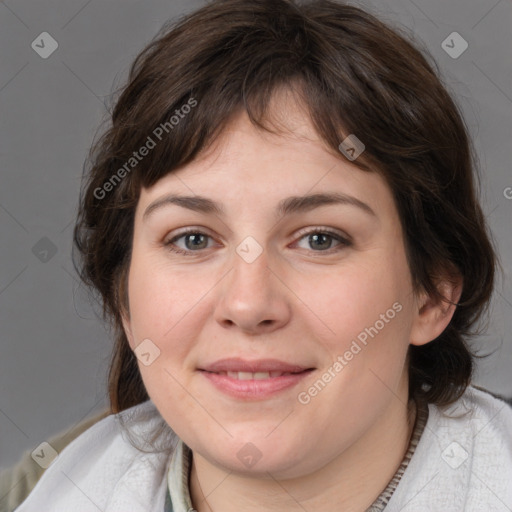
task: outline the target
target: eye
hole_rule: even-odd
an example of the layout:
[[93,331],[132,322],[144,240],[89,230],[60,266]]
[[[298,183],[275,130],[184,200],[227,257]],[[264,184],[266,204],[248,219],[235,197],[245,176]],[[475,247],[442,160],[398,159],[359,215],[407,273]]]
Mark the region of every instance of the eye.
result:
[[[305,233],[303,231],[299,242],[307,238],[306,242],[314,252],[326,252],[333,248],[332,243],[333,239],[339,243],[334,248],[335,252],[352,245],[350,240],[331,230],[316,228]],[[305,249],[312,250],[307,248]]]
[[[299,238],[299,242],[307,238],[307,242],[312,249],[307,249],[315,252],[335,252],[352,245],[352,243],[348,238],[328,229],[316,228],[306,232],[302,231],[299,235],[303,235]],[[205,233],[196,229],[189,229],[164,242],[164,246],[172,252],[189,256],[195,252],[198,253],[202,250],[210,248],[207,240],[213,238]],[[177,242],[183,238],[184,243],[184,247],[177,246]],[[339,243],[331,251],[333,240]]]
[[[165,247],[172,252],[186,255],[190,255],[194,252],[198,252],[202,249],[207,249],[207,240],[210,236],[200,231],[191,229],[184,232],[164,242]],[[185,248],[176,247],[176,242],[181,239],[184,239]]]

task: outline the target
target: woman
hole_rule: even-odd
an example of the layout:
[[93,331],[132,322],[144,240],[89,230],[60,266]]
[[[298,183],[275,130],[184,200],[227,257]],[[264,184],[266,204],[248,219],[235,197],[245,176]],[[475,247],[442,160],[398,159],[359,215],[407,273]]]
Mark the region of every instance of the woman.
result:
[[328,1],[216,0],[165,30],[135,60],[128,81],[113,110],[111,126],[91,151],[91,169],[83,190],[75,233],[81,277],[99,293],[106,315],[117,331],[109,384],[113,414],[79,436],[53,462],[19,510],[186,511],[360,510],[381,511],[457,511],[506,510],[512,508],[512,412],[505,402],[472,385],[473,357],[467,344],[492,295],[496,259],[476,192],[472,148],[460,113],[426,58],[402,35],[359,8]]

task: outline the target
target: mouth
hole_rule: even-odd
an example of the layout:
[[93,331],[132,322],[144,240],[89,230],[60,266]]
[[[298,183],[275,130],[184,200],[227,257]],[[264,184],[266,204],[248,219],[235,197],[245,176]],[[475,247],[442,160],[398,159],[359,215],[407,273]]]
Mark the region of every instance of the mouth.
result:
[[[226,376],[232,379],[239,380],[264,380],[289,375],[295,375],[303,372],[282,372],[278,371],[264,372],[258,372],[228,371],[226,372],[207,372],[210,373],[214,373],[218,375]],[[311,369],[303,370],[304,371],[308,371]]]
[[294,387],[314,370],[315,368],[270,359],[249,361],[237,358],[221,360],[197,369],[215,389],[230,397],[242,400],[262,400]]
[[[226,373],[251,374],[269,374],[269,376],[279,376],[286,373],[299,373],[311,368],[305,365],[295,364],[275,359],[269,359],[247,360],[240,358],[224,358],[200,367],[199,370],[215,373]],[[266,375],[264,379],[269,377]]]

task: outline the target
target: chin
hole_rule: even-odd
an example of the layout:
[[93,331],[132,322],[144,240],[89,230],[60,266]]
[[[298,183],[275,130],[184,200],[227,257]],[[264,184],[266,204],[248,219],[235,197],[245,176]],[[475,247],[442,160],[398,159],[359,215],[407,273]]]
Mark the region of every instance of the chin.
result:
[[[301,475],[302,461],[307,457],[307,453],[301,453],[300,449],[304,447],[299,443],[288,446],[283,445],[282,439],[269,440],[264,438],[258,441],[240,441],[238,436],[230,439],[227,443],[217,443],[211,439],[206,442],[207,451],[199,450],[197,451],[212,464],[224,470],[247,476],[269,478],[269,473],[275,478],[292,478]],[[211,451],[212,445],[216,446],[217,450]]]

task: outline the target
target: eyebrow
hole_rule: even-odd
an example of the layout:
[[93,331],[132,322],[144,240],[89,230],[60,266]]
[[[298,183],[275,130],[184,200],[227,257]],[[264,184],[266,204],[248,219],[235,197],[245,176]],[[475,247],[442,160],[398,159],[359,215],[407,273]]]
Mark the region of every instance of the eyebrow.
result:
[[[305,196],[291,196],[279,202],[276,208],[276,214],[280,216],[289,215],[295,213],[306,212],[322,206],[340,204],[353,206],[359,208],[363,211],[372,216],[377,217],[373,209],[367,204],[355,197],[346,194],[338,193],[319,193]],[[201,196],[186,196],[170,194],[156,200],[148,206],[143,215],[143,221],[146,221],[151,214],[164,207],[171,205],[176,205],[197,212],[208,214],[214,214],[224,218],[225,212],[222,206],[218,203],[208,198]]]

